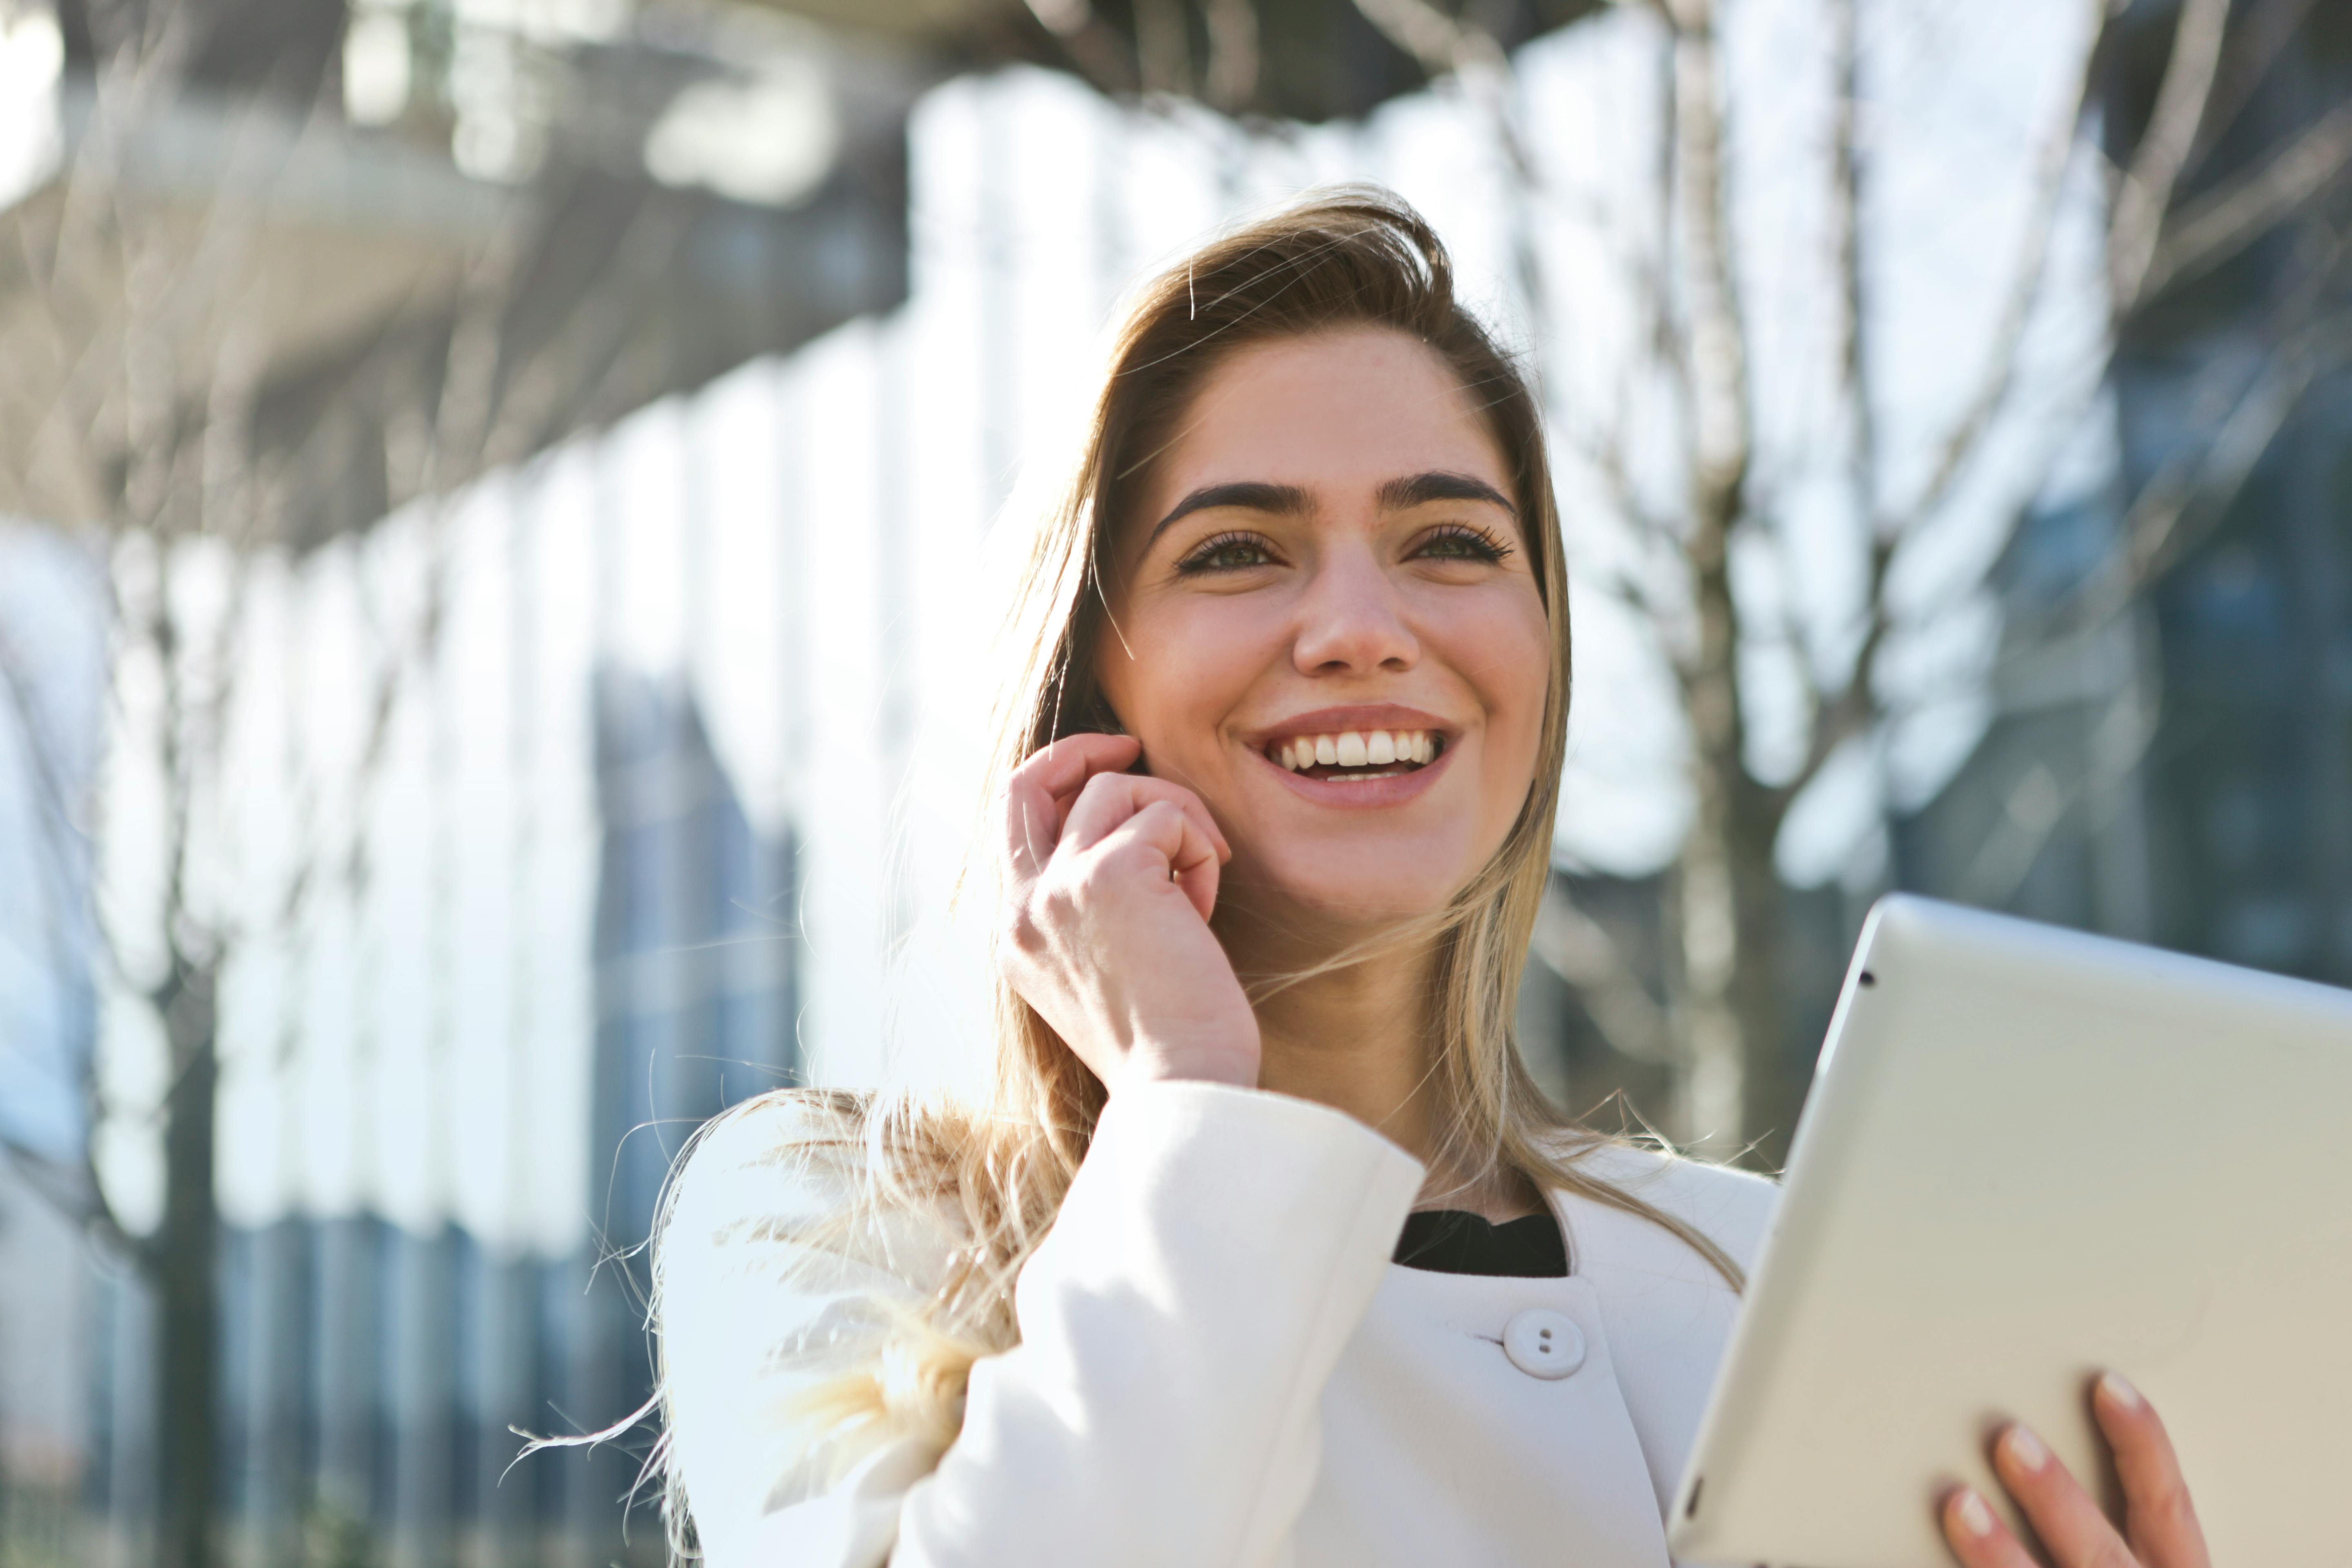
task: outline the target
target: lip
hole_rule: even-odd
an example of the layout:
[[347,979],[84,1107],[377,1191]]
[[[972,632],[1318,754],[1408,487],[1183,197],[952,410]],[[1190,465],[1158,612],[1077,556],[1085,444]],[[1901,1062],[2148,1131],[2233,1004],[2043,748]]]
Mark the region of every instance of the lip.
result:
[[1460,735],[1460,728],[1427,712],[1404,706],[1386,704],[1332,707],[1306,712],[1285,719],[1248,737],[1248,742],[1262,753],[1275,742],[1303,734],[1336,733],[1350,730],[1428,731],[1441,734],[1449,743]]
[[[1327,708],[1294,716],[1263,731],[1249,746],[1257,762],[1301,798],[1318,805],[1345,809],[1378,809],[1405,805],[1431,790],[1455,757],[1460,729],[1424,711],[1394,704]],[[1284,768],[1265,753],[1274,743],[1297,735],[1328,733],[1349,730],[1426,730],[1444,735],[1445,742],[1434,760],[1410,772],[1391,777],[1353,782],[1316,778]]]

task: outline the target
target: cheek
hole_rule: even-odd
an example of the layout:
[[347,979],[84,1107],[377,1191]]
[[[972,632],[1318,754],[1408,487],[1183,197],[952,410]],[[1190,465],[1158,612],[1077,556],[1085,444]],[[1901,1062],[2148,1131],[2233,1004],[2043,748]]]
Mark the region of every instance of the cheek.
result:
[[1157,752],[1171,759],[1204,753],[1217,745],[1219,721],[1234,708],[1266,665],[1262,643],[1279,637],[1280,625],[1260,626],[1267,618],[1242,597],[1228,599],[1197,597],[1137,605],[1104,633],[1097,664],[1104,686],[1127,730],[1144,743],[1148,755]]
[[1512,591],[1459,606],[1459,613],[1449,616],[1446,630],[1447,660],[1470,683],[1486,714],[1496,790],[1509,794],[1513,811],[1532,777],[1542,731],[1551,669],[1552,634],[1540,600],[1530,584],[1514,584]]

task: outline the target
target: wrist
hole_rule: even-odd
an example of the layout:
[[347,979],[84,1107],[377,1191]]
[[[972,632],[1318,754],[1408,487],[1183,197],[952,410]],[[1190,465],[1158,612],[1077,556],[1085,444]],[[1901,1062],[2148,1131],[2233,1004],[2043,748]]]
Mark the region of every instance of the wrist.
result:
[[1119,1073],[1119,1083],[1165,1081],[1205,1081],[1248,1089],[1258,1087],[1260,1062],[1259,1042],[1254,1037],[1245,1041],[1208,1044],[1162,1044],[1139,1040],[1126,1056]]

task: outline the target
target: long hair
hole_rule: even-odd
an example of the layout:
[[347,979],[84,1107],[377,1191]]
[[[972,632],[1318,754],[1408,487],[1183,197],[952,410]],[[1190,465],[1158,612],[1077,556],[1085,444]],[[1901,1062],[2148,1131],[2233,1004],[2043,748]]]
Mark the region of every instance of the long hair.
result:
[[[1581,1168],[1584,1156],[1612,1140],[1573,1124],[1538,1091],[1518,1056],[1514,1002],[1547,879],[1569,711],[1570,650],[1566,578],[1538,399],[1525,373],[1457,300],[1447,250],[1421,215],[1383,189],[1349,187],[1318,194],[1216,238],[1142,287],[1124,312],[1071,478],[1052,504],[1037,509],[1008,624],[1004,689],[994,715],[991,797],[1018,764],[1065,733],[1103,728],[1109,717],[1092,669],[1118,549],[1150,472],[1207,376],[1239,348],[1359,326],[1401,331],[1430,347],[1456,374],[1503,455],[1550,629],[1550,677],[1534,779],[1503,845],[1452,901],[1405,935],[1434,952],[1431,1085],[1438,1108],[1440,1167],[1477,1178],[1504,1169],[1652,1220],[1687,1243],[1738,1289],[1738,1265],[1696,1228]],[[995,986],[992,1075],[976,1098],[795,1096],[785,1158],[846,1180],[849,1205],[824,1221],[836,1239],[919,1213],[937,1217],[950,1274],[918,1309],[883,1312],[869,1360],[814,1393],[804,1413],[850,1456],[910,1434],[943,1449],[961,1424],[963,1384],[973,1360],[1013,1343],[1013,1285],[1050,1226],[1088,1147],[1107,1089],[1069,1047],[1000,977]],[[1317,973],[1362,960],[1359,951],[1317,965]]]

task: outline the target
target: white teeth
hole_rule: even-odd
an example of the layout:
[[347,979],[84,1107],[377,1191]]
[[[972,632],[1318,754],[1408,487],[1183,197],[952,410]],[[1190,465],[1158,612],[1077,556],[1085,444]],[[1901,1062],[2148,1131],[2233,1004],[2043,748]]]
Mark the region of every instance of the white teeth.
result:
[[[1292,737],[1278,741],[1266,753],[1286,770],[1300,771],[1318,766],[1354,769],[1379,768],[1393,763],[1425,764],[1435,759],[1440,744],[1433,731],[1371,731]],[[1349,775],[1359,778],[1397,776],[1395,772]]]

